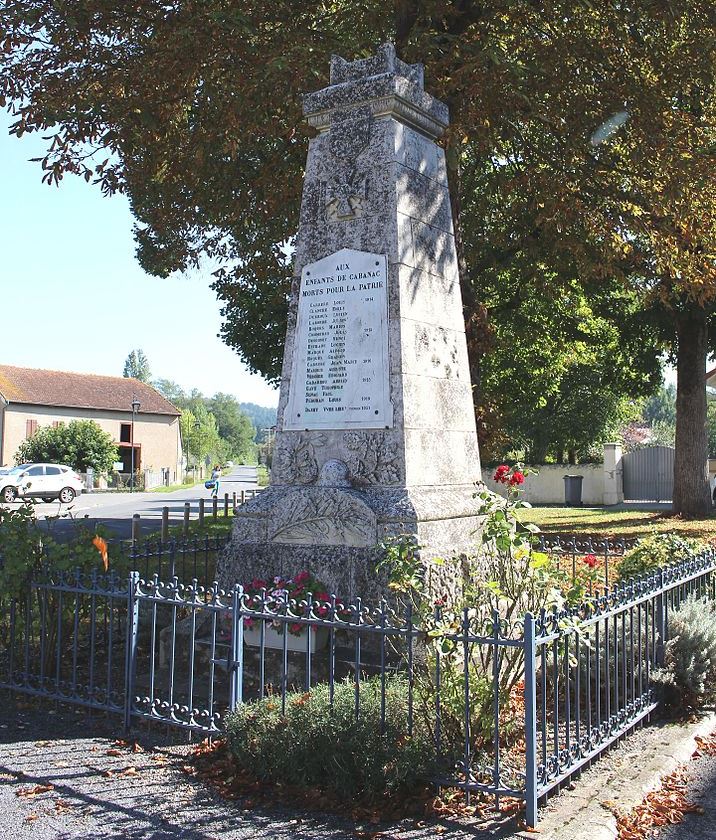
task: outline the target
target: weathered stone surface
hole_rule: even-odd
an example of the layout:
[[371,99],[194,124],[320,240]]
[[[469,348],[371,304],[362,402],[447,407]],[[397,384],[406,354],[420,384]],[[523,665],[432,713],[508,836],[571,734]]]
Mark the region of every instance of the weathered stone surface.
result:
[[[319,133],[310,141],[295,257],[271,487],[238,511],[233,537],[223,561],[224,582],[295,573],[306,567],[341,597],[379,598],[385,583],[375,571],[379,542],[387,537],[413,533],[428,555],[448,557],[472,551],[480,525],[473,496],[480,474],[455,246],[444,153],[434,141],[448,124],[447,108],[424,91],[421,65],[406,65],[388,44],[371,58],[353,62],[332,58],[330,87],[304,97],[304,112]],[[387,371],[393,422],[352,429],[339,422],[320,429],[287,428],[287,408],[295,382],[296,332],[301,273],[309,266],[344,249],[382,256],[386,260],[388,341]],[[458,562],[443,566],[441,586],[451,588],[460,571]]]

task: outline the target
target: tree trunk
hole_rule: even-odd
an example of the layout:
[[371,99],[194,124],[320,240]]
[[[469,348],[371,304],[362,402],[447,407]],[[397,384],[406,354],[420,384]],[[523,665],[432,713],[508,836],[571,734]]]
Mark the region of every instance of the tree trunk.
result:
[[702,517],[710,512],[711,504],[708,477],[707,411],[705,377],[706,360],[708,348],[708,316],[702,307],[690,306],[677,320],[677,371],[676,432],[674,474],[673,511],[686,516]]

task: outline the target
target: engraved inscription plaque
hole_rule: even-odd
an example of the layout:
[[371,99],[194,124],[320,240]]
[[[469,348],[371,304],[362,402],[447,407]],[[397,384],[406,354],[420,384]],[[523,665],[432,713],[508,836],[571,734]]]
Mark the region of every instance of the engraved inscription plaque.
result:
[[289,430],[371,428],[393,427],[393,412],[389,394],[388,347],[387,262],[385,255],[344,249],[303,268],[300,285],[294,356],[288,402],[283,427]]

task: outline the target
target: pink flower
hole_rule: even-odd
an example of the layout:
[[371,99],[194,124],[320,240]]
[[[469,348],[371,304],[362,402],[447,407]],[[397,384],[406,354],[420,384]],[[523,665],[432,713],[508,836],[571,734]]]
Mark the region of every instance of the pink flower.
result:
[[517,486],[523,484],[525,479],[524,475],[521,471],[517,470],[512,475],[509,479],[510,486]]
[[298,623],[291,623],[288,627],[289,631],[294,635],[300,635],[304,629],[302,624]]
[[588,554],[583,558],[583,562],[591,569],[596,568],[599,563],[598,558],[593,554]]

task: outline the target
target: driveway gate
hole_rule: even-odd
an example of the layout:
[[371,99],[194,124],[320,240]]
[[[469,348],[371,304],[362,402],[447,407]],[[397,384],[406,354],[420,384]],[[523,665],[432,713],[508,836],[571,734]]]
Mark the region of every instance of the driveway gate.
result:
[[647,446],[625,454],[622,459],[623,469],[623,477],[624,499],[630,501],[638,500],[663,502],[672,500],[673,490],[674,448],[665,446]]

